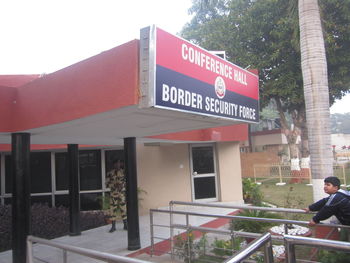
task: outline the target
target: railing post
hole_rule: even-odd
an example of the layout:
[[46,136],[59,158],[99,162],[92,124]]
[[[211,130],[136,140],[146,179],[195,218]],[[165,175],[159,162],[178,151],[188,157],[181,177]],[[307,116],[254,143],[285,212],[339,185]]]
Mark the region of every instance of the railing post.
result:
[[[191,244],[190,236],[191,232],[191,228],[189,226],[188,228],[188,224],[187,224],[187,228],[186,232],[187,238],[188,254],[187,252],[188,256],[188,262],[190,263],[191,261],[191,246],[190,242]],[[187,220],[188,216],[186,213],[186,218]]]
[[345,186],[347,186],[346,179],[345,170],[345,166],[344,165],[342,166],[343,174],[344,182]]
[[150,253],[151,257],[153,256],[154,252],[154,231],[153,224],[154,226],[153,217],[153,212],[154,211],[150,210],[150,227],[151,243],[151,249]]
[[232,255],[235,251],[234,250],[234,246],[233,246],[235,239],[235,235],[233,229],[229,230],[231,231],[230,235],[232,247]]
[[188,256],[188,262],[190,263],[191,261],[191,247],[190,242],[191,242],[190,240],[191,228],[189,224],[189,216],[186,212],[186,232],[187,238],[188,254],[187,252]]
[[173,203],[171,200],[169,203],[170,225],[170,236],[171,252],[171,259],[174,260],[174,237],[173,220]]
[[33,254],[32,243],[28,236],[27,240],[26,244],[27,242],[27,257],[26,262],[29,263],[33,263]]
[[67,259],[67,250],[63,249],[63,263],[67,263],[68,262]]
[[253,168],[254,180],[255,183],[257,183],[256,176],[256,168],[254,164]]
[[286,253],[286,257],[287,263],[296,263],[295,249],[295,245],[290,243],[285,237],[285,243]]
[[264,262],[271,263],[275,262],[274,261],[273,256],[272,243],[270,240],[269,243],[268,241],[264,247]]
[[288,234],[288,225],[286,222],[284,225],[284,234]]

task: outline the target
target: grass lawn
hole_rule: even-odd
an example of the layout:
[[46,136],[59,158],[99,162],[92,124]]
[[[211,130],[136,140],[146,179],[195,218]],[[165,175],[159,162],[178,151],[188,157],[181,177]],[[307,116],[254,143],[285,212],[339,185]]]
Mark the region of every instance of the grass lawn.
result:
[[263,183],[260,187],[263,193],[264,197],[264,201],[277,206],[280,207],[303,208],[307,207],[309,204],[313,203],[313,191],[312,187],[305,184],[288,184],[279,186],[274,183]]
[[[304,181],[303,183],[295,184],[286,184],[282,186],[275,185],[280,181],[278,179],[266,180],[264,182],[262,178],[258,181],[263,182],[260,187],[264,195],[264,201],[280,207],[300,208],[304,208],[313,203],[313,187],[308,185],[307,186],[308,181]],[[349,185],[350,183],[350,169],[348,166],[345,170],[346,178],[346,184]],[[288,200],[292,201],[293,205],[288,205]],[[343,184],[343,176],[339,177]],[[346,189],[343,186],[342,189]],[[322,191],[324,189],[319,189]],[[335,176],[338,174],[334,174]]]
[[[275,205],[278,207],[291,208],[295,208],[302,209],[307,207],[313,203],[313,191],[312,186],[306,185],[305,183],[295,184],[277,185],[272,181],[261,183],[260,188],[263,194],[263,200],[268,203]],[[311,217],[311,215],[301,214],[290,214],[289,219],[308,221]]]

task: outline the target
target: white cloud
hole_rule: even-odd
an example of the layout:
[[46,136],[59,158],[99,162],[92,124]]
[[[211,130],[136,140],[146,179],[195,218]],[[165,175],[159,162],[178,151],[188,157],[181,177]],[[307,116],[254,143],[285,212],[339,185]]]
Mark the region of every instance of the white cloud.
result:
[[338,113],[346,113],[350,112],[350,94],[348,94],[345,96],[340,100],[338,100],[334,103],[330,109],[331,114]]

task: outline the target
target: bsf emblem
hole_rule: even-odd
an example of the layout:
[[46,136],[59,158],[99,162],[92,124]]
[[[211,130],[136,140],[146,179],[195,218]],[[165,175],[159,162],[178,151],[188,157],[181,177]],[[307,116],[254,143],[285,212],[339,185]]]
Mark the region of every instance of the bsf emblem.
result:
[[218,98],[220,99],[224,98],[226,90],[226,88],[224,80],[222,77],[218,76],[215,81],[215,92]]

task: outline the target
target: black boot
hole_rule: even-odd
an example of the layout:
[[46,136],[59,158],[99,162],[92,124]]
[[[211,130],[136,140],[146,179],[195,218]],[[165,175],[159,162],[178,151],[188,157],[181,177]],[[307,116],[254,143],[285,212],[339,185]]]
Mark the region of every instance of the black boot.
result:
[[110,230],[108,231],[111,233],[115,231],[116,231],[116,227],[115,226],[116,222],[114,221],[112,221],[112,226]]
[[125,218],[123,221],[124,225],[123,229],[126,230],[128,229],[127,221]]

